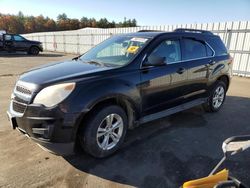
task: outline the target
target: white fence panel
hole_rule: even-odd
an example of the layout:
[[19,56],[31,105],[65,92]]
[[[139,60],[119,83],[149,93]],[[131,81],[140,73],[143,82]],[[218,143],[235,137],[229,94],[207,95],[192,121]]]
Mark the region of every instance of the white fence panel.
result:
[[187,28],[208,30],[220,36],[228,48],[230,53],[234,57],[233,72],[234,74],[244,76],[250,76],[250,24],[248,20],[243,22],[230,22],[208,23],[183,24],[173,25],[147,26],[138,27],[122,28],[101,29],[95,28],[90,28],[82,29],[71,31],[49,32],[38,33],[34,33],[23,35],[32,40],[37,40],[43,42],[44,50],[48,51],[52,51],[68,53],[82,54],[94,46],[98,44],[104,40],[116,34],[136,32],[140,30],[153,30],[172,31],[177,28]]

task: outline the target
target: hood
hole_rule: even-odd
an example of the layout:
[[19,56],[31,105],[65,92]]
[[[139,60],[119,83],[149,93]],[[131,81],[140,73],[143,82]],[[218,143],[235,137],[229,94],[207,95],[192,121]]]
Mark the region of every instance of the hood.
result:
[[35,44],[41,44],[41,42],[39,41],[28,40],[28,42]]
[[79,60],[70,60],[70,61],[51,63],[32,69],[24,73],[20,76],[20,80],[27,82],[32,83],[39,85],[48,84],[58,82],[62,82],[68,80],[72,80],[90,76],[90,75],[95,76],[94,74],[98,72],[108,70],[114,68],[112,67],[108,67],[102,66],[95,64],[91,64],[85,63]]

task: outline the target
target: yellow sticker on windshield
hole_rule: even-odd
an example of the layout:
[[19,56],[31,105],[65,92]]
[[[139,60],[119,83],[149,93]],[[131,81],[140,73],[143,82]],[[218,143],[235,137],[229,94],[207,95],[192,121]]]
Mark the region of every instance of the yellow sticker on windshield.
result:
[[138,51],[139,47],[140,46],[130,46],[127,50],[128,53],[133,53],[134,54]]

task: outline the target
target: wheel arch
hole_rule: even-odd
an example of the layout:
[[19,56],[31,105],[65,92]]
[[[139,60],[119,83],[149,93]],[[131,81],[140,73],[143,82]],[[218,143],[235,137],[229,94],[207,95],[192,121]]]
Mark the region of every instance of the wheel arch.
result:
[[223,81],[225,83],[226,87],[226,92],[228,90],[230,82],[230,79],[228,75],[224,75],[220,76],[216,79],[219,81]]
[[34,44],[31,44],[28,49],[29,52],[33,46],[34,47],[35,47],[39,49],[39,53],[41,51],[40,47]]
[[129,129],[133,129],[137,124],[137,120],[139,119],[139,115],[140,113],[138,108],[134,102],[126,96],[119,94],[115,94],[117,95],[111,95],[97,100],[88,105],[88,110],[82,113],[78,119],[78,122],[75,128],[74,138],[77,139],[77,136],[80,128],[84,128],[83,122],[86,122],[90,116],[94,114],[95,111],[108,105],[117,105],[121,107],[125,112],[128,118],[128,127]]

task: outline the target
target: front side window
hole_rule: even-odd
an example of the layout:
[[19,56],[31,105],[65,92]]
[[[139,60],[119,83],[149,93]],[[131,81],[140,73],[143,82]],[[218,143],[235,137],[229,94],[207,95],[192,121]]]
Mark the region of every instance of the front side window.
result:
[[150,55],[151,56],[164,57],[165,59],[165,63],[168,64],[174,63],[180,61],[181,61],[181,55],[180,44],[179,40],[166,40],[162,42],[157,46]]
[[15,41],[24,41],[25,39],[19,35],[15,35],[13,36]]
[[187,60],[199,58],[203,58],[207,56],[207,51],[206,44],[204,42],[192,39],[183,39],[184,50],[183,53],[183,60]]
[[87,63],[97,63],[112,66],[122,66],[128,64],[139,52],[148,42],[150,38],[141,37],[125,36],[115,36],[113,37],[108,39],[90,50],[79,58],[81,60]]

